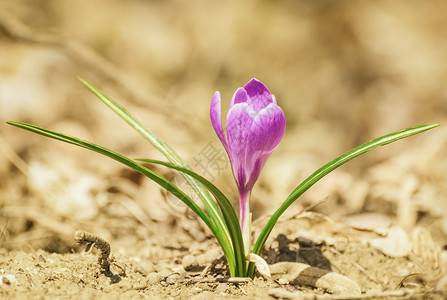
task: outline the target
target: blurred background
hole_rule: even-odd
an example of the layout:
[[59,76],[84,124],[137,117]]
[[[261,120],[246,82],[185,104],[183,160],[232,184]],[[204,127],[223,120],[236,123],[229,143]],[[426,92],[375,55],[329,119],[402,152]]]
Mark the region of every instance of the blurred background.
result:
[[[179,226],[197,239],[193,229],[201,225],[181,216],[189,213],[156,185],[107,158],[6,125],[7,120],[27,122],[95,142],[131,157],[163,158],[157,151],[80,84],[76,76],[82,77],[124,106],[177,151],[199,173],[213,181],[237,204],[237,191],[226,159],[209,121],[209,107],[212,95],[218,89],[222,95],[224,117],[233,92],[254,77],[265,83],[285,112],[287,125],[285,137],[268,162],[253,192],[252,206],[255,221],[272,213],[295,187],[313,171],[328,161],[362,143],[384,134],[420,124],[447,121],[447,1],[276,1],[272,0],[226,1],[64,0],[0,0],[0,245],[6,249],[39,248],[59,252],[70,251],[73,230],[85,229],[126,244],[150,238],[152,243],[167,236],[155,237],[163,229],[172,234],[172,226]],[[418,226],[427,227],[439,243],[444,243],[447,232],[447,127],[443,126],[374,151],[344,166],[317,184],[290,208],[287,214],[291,217],[310,205],[322,201],[314,210],[337,220],[374,213],[374,218],[410,230]],[[177,174],[156,166],[156,171],[188,190]]]

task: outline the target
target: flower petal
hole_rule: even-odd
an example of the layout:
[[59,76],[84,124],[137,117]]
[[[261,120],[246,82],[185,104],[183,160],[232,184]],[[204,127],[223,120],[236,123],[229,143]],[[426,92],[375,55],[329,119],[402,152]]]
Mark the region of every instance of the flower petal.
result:
[[278,145],[284,135],[286,122],[284,114],[281,108],[275,104],[271,103],[259,112],[254,119],[250,129],[251,134],[250,141],[250,147],[252,151],[272,152]]
[[247,176],[246,177],[245,167],[247,151],[249,149],[250,135],[250,129],[252,125],[255,114],[251,108],[247,103],[237,103],[229,111],[227,117],[227,131],[229,155],[232,163],[233,172],[239,186],[243,186],[245,183]]
[[284,135],[286,122],[284,114],[280,107],[273,103],[271,103],[257,114],[253,121],[250,130],[250,139],[249,148],[247,151],[249,154],[245,163],[245,166],[249,175],[246,186],[249,190],[252,188],[259,176],[268,158],[279,143]]
[[210,117],[212,125],[218,137],[223,145],[229,156],[230,156],[229,147],[228,149],[228,144],[225,137],[221,121],[221,99],[220,94],[217,90],[214,95],[211,102],[210,113]]
[[220,93],[216,92],[213,97],[210,111],[211,121],[215,131],[222,143],[229,157],[233,173],[240,193],[249,193],[252,189],[269,156],[278,145],[284,134],[285,128],[285,119],[283,111],[277,104],[275,96],[258,80],[253,78],[243,87],[237,89],[232,98],[226,121],[227,125],[226,134],[226,138],[221,121],[221,104]]
[[231,100],[230,105],[230,110],[235,104],[247,102],[249,99],[249,97],[246,90],[243,88],[238,88],[234,94]]
[[244,154],[249,142],[250,131],[255,115],[250,106],[246,103],[238,103],[231,108],[228,113],[227,118],[227,132],[229,148],[232,154],[239,156],[242,152]]
[[254,78],[247,83],[244,87],[248,95],[250,100],[248,101],[255,111],[258,112],[265,107],[271,103],[276,103],[276,99],[262,82]]

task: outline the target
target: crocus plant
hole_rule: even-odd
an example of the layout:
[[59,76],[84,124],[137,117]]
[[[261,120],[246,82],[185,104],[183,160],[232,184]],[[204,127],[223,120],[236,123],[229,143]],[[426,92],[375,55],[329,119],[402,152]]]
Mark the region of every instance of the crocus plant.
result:
[[[373,149],[436,127],[438,123],[413,127],[385,135],[359,146],[332,160],[313,173],[296,187],[269,219],[252,247],[250,240],[250,194],[267,160],[283,137],[285,129],[285,117],[275,98],[261,82],[255,79],[250,80],[244,87],[237,89],[231,101],[226,120],[226,137],[221,121],[220,93],[216,92],[212,98],[210,114],[212,124],[228,155],[239,194],[240,213],[238,218],[228,198],[208,180],[191,170],[184,160],[179,157],[175,151],[121,106],[81,78],[82,83],[110,108],[158,149],[170,162],[166,162],[147,159],[132,159],[101,146],[34,125],[18,122],[7,122],[8,124],[100,153],[134,169],[149,178],[180,199],[200,217],[216,238],[222,249],[227,260],[231,277],[253,277],[256,265],[247,262],[247,256],[252,253],[260,254],[268,237],[277,221],[287,208],[307,190],[322,178],[335,169],[354,158]],[[181,172],[203,204],[204,209],[200,207],[177,186],[145,166],[142,162],[162,165]]]
[[227,138],[225,138],[224,132],[221,122],[221,106],[220,93],[216,92],[212,99],[210,113],[211,122],[228,155],[236,183],[239,191],[240,221],[244,244],[245,254],[249,254],[250,240],[250,225],[251,221],[250,206],[250,196],[254,185],[268,158],[284,136],[286,120],[282,109],[278,106],[274,95],[257,79],[252,79],[242,88],[238,88],[232,98],[227,116]]

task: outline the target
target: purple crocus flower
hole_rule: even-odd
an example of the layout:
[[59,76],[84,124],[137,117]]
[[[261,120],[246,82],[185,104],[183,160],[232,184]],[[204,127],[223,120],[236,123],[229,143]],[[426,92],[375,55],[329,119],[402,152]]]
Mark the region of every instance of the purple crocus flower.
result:
[[268,90],[266,86],[257,79],[253,78],[243,87],[237,89],[231,101],[226,121],[227,127],[226,131],[227,137],[225,136],[221,120],[221,101],[220,94],[217,90],[212,99],[210,113],[211,121],[215,131],[223,145],[229,157],[234,177],[239,190],[240,200],[240,221],[242,232],[247,221],[246,219],[249,212],[249,200],[251,191],[263,168],[268,158],[281,141],[285,131],[285,117],[283,111],[277,104],[275,96]]

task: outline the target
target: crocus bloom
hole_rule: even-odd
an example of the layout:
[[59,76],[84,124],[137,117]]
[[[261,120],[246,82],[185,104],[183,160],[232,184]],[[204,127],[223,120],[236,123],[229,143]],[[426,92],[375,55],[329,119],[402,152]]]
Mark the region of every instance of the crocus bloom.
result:
[[217,135],[224,147],[229,157],[234,177],[239,191],[240,201],[240,222],[242,231],[244,234],[244,227],[248,220],[249,208],[249,200],[251,191],[263,168],[268,158],[278,145],[284,134],[286,121],[283,111],[277,104],[275,96],[259,80],[252,78],[243,88],[238,88],[232,98],[226,121],[227,127],[225,136],[221,120],[221,103],[220,94],[217,90],[212,99],[210,113],[211,122]]

